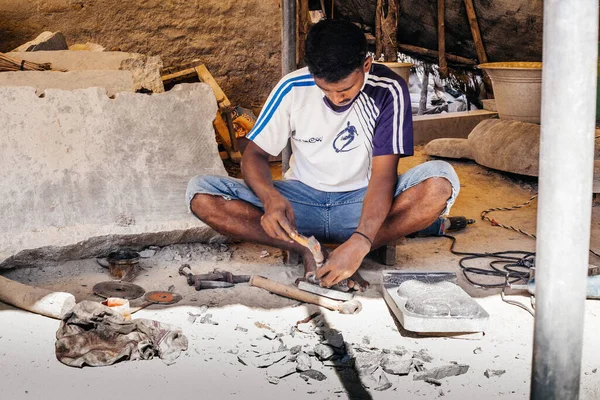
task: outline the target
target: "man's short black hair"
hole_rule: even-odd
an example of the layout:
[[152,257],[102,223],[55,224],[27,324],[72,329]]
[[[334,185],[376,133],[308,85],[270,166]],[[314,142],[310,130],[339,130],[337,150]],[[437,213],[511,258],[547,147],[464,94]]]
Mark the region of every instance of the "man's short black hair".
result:
[[330,83],[335,83],[347,77],[364,64],[367,52],[367,43],[364,33],[357,26],[350,22],[341,20],[323,20],[313,26],[310,30],[306,39],[305,62],[313,76],[324,80]]

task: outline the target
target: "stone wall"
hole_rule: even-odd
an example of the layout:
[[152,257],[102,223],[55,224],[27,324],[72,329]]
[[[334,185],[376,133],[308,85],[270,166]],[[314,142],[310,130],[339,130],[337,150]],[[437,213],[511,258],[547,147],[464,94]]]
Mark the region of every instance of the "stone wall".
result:
[[161,56],[166,67],[199,59],[206,65],[233,103],[255,109],[262,106],[271,89],[281,76],[280,50],[281,42],[281,16],[279,0],[155,0],[133,1],[111,0],[0,0],[0,52],[7,52],[34,38],[43,31],[60,31],[64,33],[69,44],[92,42],[100,44],[108,50],[119,50]]

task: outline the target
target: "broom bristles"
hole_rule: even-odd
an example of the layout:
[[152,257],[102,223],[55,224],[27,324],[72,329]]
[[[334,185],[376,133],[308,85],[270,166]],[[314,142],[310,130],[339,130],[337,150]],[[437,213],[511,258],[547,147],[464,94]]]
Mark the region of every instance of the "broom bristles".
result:
[[0,53],[0,71],[43,71],[52,69],[51,63],[36,63],[23,60],[24,61],[20,61],[12,58],[3,53]]

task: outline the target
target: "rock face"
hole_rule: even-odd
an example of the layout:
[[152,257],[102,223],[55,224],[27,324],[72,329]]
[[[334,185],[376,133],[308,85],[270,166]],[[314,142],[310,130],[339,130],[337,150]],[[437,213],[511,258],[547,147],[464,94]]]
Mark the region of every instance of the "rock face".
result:
[[539,158],[540,125],[516,121],[496,119],[484,121],[477,125],[469,136],[468,141],[475,161],[479,164],[490,168],[513,173],[531,176],[538,176]]
[[188,213],[184,198],[187,182],[195,174],[226,174],[217,150],[212,123],[216,110],[215,98],[209,86],[204,84],[178,85],[169,92],[150,95],[120,92],[114,99],[108,98],[104,89],[94,88],[71,91],[47,89],[43,98],[37,98],[34,88],[14,87],[0,87],[0,126],[4,127],[0,141],[0,268],[103,255],[118,246],[144,247],[150,244],[165,245],[172,243],[208,240],[217,236],[212,230]]
[[230,0],[175,1],[149,0],[138,2],[115,0],[74,1],[69,0],[3,0],[0,5],[0,52],[7,52],[38,35],[41,30],[61,30],[69,43],[84,43],[91,41],[111,50],[117,50],[160,56],[166,66],[173,66],[201,59],[233,104],[255,109],[262,106],[272,88],[281,77],[281,10],[279,1],[248,0],[244,1]]

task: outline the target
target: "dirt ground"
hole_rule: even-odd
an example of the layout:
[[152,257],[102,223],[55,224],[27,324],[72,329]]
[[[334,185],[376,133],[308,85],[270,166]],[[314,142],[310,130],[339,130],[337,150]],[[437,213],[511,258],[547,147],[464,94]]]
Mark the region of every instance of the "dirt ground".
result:
[[[105,367],[70,368],[57,361],[54,351],[55,336],[59,321],[28,313],[0,303],[0,364],[3,399],[62,399],[76,396],[88,399],[132,398],[155,399],[200,397],[210,399],[247,398],[381,399],[446,398],[524,399],[529,397],[533,328],[533,317],[525,311],[501,301],[498,290],[477,289],[464,280],[457,263],[460,258],[450,253],[448,238],[410,238],[397,246],[396,268],[406,270],[454,271],[459,275],[459,283],[491,316],[483,339],[473,340],[419,336],[402,329],[394,319],[381,296],[379,281],[380,271],[389,268],[368,259],[360,271],[373,284],[368,291],[357,295],[365,308],[357,315],[344,315],[271,294],[261,289],[242,284],[230,289],[194,291],[176,271],[182,263],[188,263],[196,274],[208,272],[217,267],[236,273],[259,274],[281,282],[291,283],[301,275],[302,266],[285,266],[279,250],[247,243],[175,245],[159,249],[154,256],[141,261],[145,271],[133,282],[148,290],[168,290],[170,286],[184,297],[180,303],[170,306],[151,306],[138,312],[134,317],[153,319],[181,327],[189,342],[188,349],[169,367],[160,360],[125,362]],[[321,372],[326,379],[320,381],[294,373],[279,380],[268,378],[286,359],[267,368],[258,368],[248,361],[265,354],[299,345],[309,353],[321,340],[319,335],[334,329],[342,333],[347,349],[361,355],[399,354],[406,360],[423,349],[430,357],[423,362],[426,369],[457,363],[469,365],[468,373],[439,380],[440,386],[413,379],[414,372],[407,376],[384,374],[392,386],[359,378],[353,368],[331,368],[311,355],[312,369]],[[479,220],[479,215],[483,209],[521,204],[536,193],[538,183],[488,170],[472,162],[452,161],[461,180],[461,192],[451,214],[474,218],[478,222],[456,235],[458,250],[484,252],[507,250],[535,251],[535,240]],[[95,283],[108,280],[107,271],[92,259],[67,262],[54,268],[12,270],[3,274],[12,279],[74,294],[78,300],[101,300],[90,292]],[[600,344],[596,338],[600,327],[600,303],[588,300],[586,306],[583,358],[581,374],[581,399],[600,399],[600,382],[598,375]],[[497,212],[492,216],[501,222],[535,233],[537,202],[530,206],[511,212]],[[600,250],[600,208],[594,206],[591,247]],[[416,156],[401,162],[403,171],[427,158],[419,148]],[[297,322],[317,311],[322,315],[295,329]],[[529,297],[515,291],[510,297],[529,305]],[[485,370],[504,370],[503,375],[486,377]],[[590,263],[598,265],[600,261],[591,256]]]

